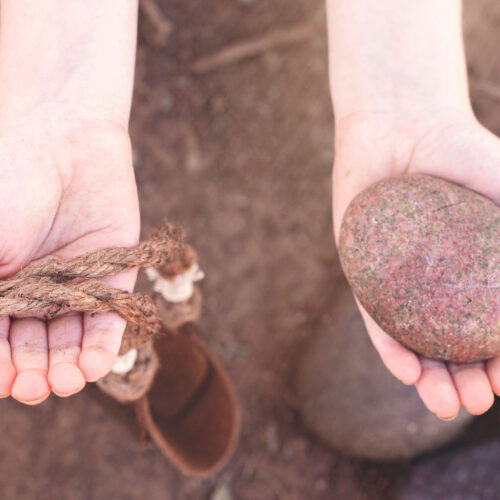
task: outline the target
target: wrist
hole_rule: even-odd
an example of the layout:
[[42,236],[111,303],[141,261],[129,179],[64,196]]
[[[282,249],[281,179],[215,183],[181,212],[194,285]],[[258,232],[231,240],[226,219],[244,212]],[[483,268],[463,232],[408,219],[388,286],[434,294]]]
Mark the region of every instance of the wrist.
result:
[[108,120],[127,127],[132,95],[135,55],[137,0],[118,1],[114,0],[45,0],[42,8],[37,0],[2,0],[0,10],[0,126],[10,126],[29,116],[53,116],[70,118],[76,121]]
[[411,144],[415,143],[424,135],[433,129],[455,125],[469,126],[474,125],[481,126],[471,108],[465,105],[461,107],[456,107],[451,109],[427,110],[416,113],[388,107],[383,110],[370,110],[364,111],[358,110],[346,115],[335,117],[335,141],[336,149],[345,142],[355,143],[357,135],[365,136],[382,137],[387,133],[398,136],[402,139],[406,137]]
[[393,84],[391,92],[387,92],[387,88],[381,89],[373,88],[368,80],[366,87],[360,84],[355,90],[332,93],[336,130],[340,130],[346,127],[351,121],[359,121],[385,128],[396,128],[403,124],[413,130],[417,134],[428,129],[431,124],[448,122],[446,123],[476,120],[468,93],[462,92],[453,92],[451,84],[450,91],[442,93],[429,91],[428,95],[424,96],[416,89],[400,81]]
[[441,137],[451,137],[462,131],[468,131],[472,134],[485,130],[473,114],[451,112],[417,116],[405,116],[401,115],[397,117],[375,113],[355,113],[338,121],[335,128],[335,168],[339,175],[339,169],[344,171],[345,176],[350,171],[352,178],[359,178],[359,173],[355,175],[357,169],[363,172],[372,172],[365,178],[371,178],[373,183],[379,178],[394,175],[399,171],[403,171],[416,161],[419,150],[432,150],[440,146]]
[[457,0],[443,0],[439,2],[432,0],[385,0],[381,2],[372,2],[368,0],[328,0],[329,56],[331,91],[336,120],[340,121],[355,114],[378,115],[386,121],[433,121],[434,117],[451,115],[472,116],[469,94],[462,36],[461,15],[461,2]]
[[[24,164],[29,171],[50,179],[53,173],[57,171],[57,179],[64,191],[73,181],[77,172],[83,169],[90,175],[98,176],[103,168],[120,176],[128,176],[133,171],[132,158],[132,150],[130,136],[127,129],[113,122],[101,120],[86,122],[69,121],[57,123],[55,116],[51,122],[47,120],[27,121],[25,126],[0,129],[0,153],[10,152],[8,158],[15,159],[14,163],[10,161],[0,167],[3,177],[6,169]],[[32,174],[19,173],[29,181]],[[23,163],[24,158],[29,159]]]

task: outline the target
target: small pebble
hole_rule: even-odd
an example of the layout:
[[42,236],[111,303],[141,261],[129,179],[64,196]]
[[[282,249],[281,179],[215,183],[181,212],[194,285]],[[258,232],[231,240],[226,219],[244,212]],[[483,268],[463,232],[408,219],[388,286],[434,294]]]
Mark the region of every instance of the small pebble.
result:
[[233,500],[233,496],[231,491],[228,485],[227,484],[224,484],[217,486],[213,492],[210,498],[210,500]]

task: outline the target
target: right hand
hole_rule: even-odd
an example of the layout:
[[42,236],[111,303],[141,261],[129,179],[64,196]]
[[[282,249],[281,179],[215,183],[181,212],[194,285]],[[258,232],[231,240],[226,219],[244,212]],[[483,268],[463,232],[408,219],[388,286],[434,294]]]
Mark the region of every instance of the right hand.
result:
[[[381,179],[406,173],[420,173],[442,178],[469,188],[482,194],[500,205],[500,139],[485,129],[471,116],[438,117],[432,121],[419,122],[415,120],[396,122],[383,115],[374,116],[357,114],[338,121],[336,131],[336,157],[334,169],[334,222],[337,239],[343,215],[349,203],[359,192]],[[374,345],[386,366],[396,377],[406,384],[415,384],[420,396],[428,409],[441,418],[448,419],[456,416],[462,404],[472,415],[482,414],[490,408],[494,399],[493,392],[500,396],[500,356],[485,362],[458,365],[427,359],[412,352],[384,332],[360,305],[360,307],[368,332]]]
[[[100,248],[112,246],[133,246],[138,242],[140,218],[128,133],[118,125],[104,122],[79,123],[67,128],[62,126],[56,130],[46,126],[45,118],[32,116],[29,128],[15,129],[0,138],[0,215],[0,233],[4,236],[0,244],[0,278],[6,278],[33,261],[50,258],[69,259]],[[120,347],[125,321],[114,313],[97,314],[67,313],[48,321],[38,318],[8,318],[0,321],[0,397],[9,395],[26,404],[40,403],[52,392],[64,397],[80,391],[87,381],[95,381],[109,372]],[[137,272],[130,271],[104,280],[112,286],[132,291]],[[36,142],[36,137],[43,137],[43,141]]]

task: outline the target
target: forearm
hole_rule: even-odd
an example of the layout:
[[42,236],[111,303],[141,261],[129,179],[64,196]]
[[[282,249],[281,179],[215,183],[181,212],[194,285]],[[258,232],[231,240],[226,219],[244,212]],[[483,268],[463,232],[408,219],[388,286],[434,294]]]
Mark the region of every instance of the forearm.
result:
[[77,118],[84,120],[100,119],[112,121],[127,127],[132,95],[136,40],[137,0],[21,0],[2,0],[0,4],[0,114],[2,124],[10,122],[25,111],[34,107],[62,107],[75,114]]
[[384,115],[394,120],[403,115],[407,118],[439,113],[471,113],[462,37],[461,16],[461,2],[457,0],[328,0],[328,17],[329,33],[331,89],[337,123],[348,117],[360,114]]

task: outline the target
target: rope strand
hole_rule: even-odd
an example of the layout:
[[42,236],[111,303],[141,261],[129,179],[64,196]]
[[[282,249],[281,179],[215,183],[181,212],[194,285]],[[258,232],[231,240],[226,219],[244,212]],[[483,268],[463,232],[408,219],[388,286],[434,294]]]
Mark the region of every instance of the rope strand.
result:
[[43,313],[49,319],[60,313],[71,311],[96,313],[109,312],[116,312],[128,322],[127,334],[145,340],[159,330],[158,311],[151,297],[114,288],[98,279],[138,267],[157,267],[166,265],[182,257],[184,249],[183,232],[179,227],[165,222],[162,227],[152,232],[147,239],[133,248],[125,248],[115,247],[97,250],[65,262],[58,260],[49,260],[26,267],[10,278],[0,281],[0,317],[19,315],[25,316]]

